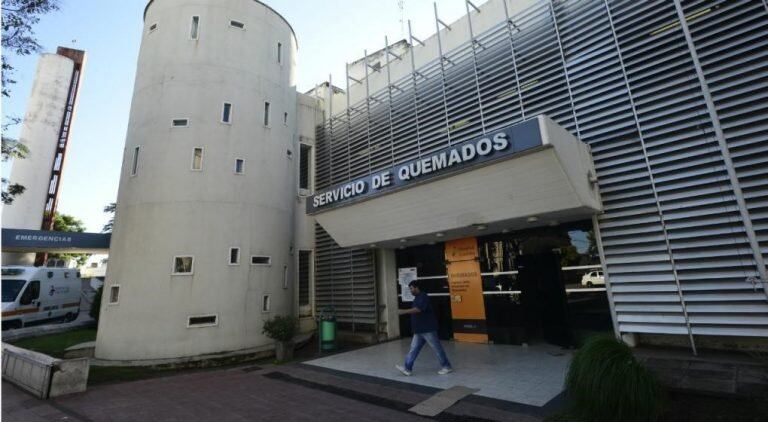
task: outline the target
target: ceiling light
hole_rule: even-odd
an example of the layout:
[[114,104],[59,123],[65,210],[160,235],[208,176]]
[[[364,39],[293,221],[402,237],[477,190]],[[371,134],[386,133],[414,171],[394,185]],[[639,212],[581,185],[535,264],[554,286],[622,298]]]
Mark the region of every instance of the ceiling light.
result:
[[409,240],[406,239],[400,239],[400,243],[405,243]]
[[443,237],[445,235],[442,233],[436,233],[436,235],[435,236],[439,238]]
[[487,225],[483,224],[478,224],[475,226],[477,230],[481,231],[487,229]]
[[534,216],[532,216],[527,218],[527,222],[532,223],[537,222],[539,220],[538,217]]

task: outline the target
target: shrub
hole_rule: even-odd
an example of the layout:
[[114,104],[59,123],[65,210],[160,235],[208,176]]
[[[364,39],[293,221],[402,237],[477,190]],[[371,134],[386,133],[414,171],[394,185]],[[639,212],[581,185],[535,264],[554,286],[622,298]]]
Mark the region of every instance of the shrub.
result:
[[575,353],[566,376],[566,387],[569,404],[568,415],[573,419],[581,421],[599,422],[603,421],[642,422],[656,420],[661,410],[661,391],[654,377],[641,363],[636,360],[628,346],[609,336],[596,336],[587,340],[581,349]]
[[278,315],[273,318],[265,321],[262,332],[270,338],[277,341],[289,341],[293,339],[298,329],[298,320],[292,316],[282,316]]
[[103,285],[97,289],[94,298],[89,311],[89,315],[98,323],[100,312],[101,303],[103,291]]

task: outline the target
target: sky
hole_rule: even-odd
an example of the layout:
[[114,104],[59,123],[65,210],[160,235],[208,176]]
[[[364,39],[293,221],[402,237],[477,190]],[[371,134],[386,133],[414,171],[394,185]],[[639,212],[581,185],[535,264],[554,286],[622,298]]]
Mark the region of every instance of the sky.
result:
[[[86,50],[87,58],[60,191],[58,212],[72,215],[84,222],[88,232],[99,232],[110,216],[103,213],[104,206],[116,200],[122,156],[143,24],[142,17],[147,0],[60,0],[61,10],[45,15],[33,29],[45,52],[55,53],[57,45]],[[407,19],[412,21],[414,36],[422,40],[435,32],[433,1],[428,0],[264,0],[267,4],[287,19],[296,33],[299,45],[296,72],[299,92],[305,92],[332,75],[334,83],[343,86],[345,63],[354,61],[363,56],[363,49],[374,51],[384,47],[385,34],[392,43],[407,37]],[[11,97],[2,99],[2,115],[23,117],[39,56],[10,56],[10,62],[16,69]],[[466,13],[464,0],[438,0],[440,20],[451,22]],[[20,124],[7,130],[10,137],[18,137]],[[12,163],[3,163],[2,176],[8,177]]]

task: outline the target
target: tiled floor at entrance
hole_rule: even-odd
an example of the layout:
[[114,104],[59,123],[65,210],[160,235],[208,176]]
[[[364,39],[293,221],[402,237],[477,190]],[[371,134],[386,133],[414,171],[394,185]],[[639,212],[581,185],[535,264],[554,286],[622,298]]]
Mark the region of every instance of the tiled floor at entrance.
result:
[[408,350],[411,338],[407,338],[313,360],[305,363],[335,370],[443,389],[458,385],[481,389],[476,395],[541,407],[558,395],[563,389],[564,378],[571,356],[570,352],[548,344],[538,344],[527,347],[507,345],[485,345],[453,342],[442,342],[456,372],[446,375],[438,375],[439,365],[434,352],[426,345],[415,363],[413,376],[405,377],[394,368],[394,364],[400,364]]

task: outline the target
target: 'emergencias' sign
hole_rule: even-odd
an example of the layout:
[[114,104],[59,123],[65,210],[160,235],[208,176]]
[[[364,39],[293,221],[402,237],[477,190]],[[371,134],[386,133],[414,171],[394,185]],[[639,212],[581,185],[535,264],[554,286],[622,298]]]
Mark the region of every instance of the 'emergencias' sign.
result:
[[542,145],[537,119],[532,119],[509,127],[494,131],[480,137],[447,147],[425,156],[361,178],[330,187],[310,197],[307,203],[307,212],[312,213],[360,199],[369,197],[435,177],[452,173],[460,169],[480,163],[493,160]]

